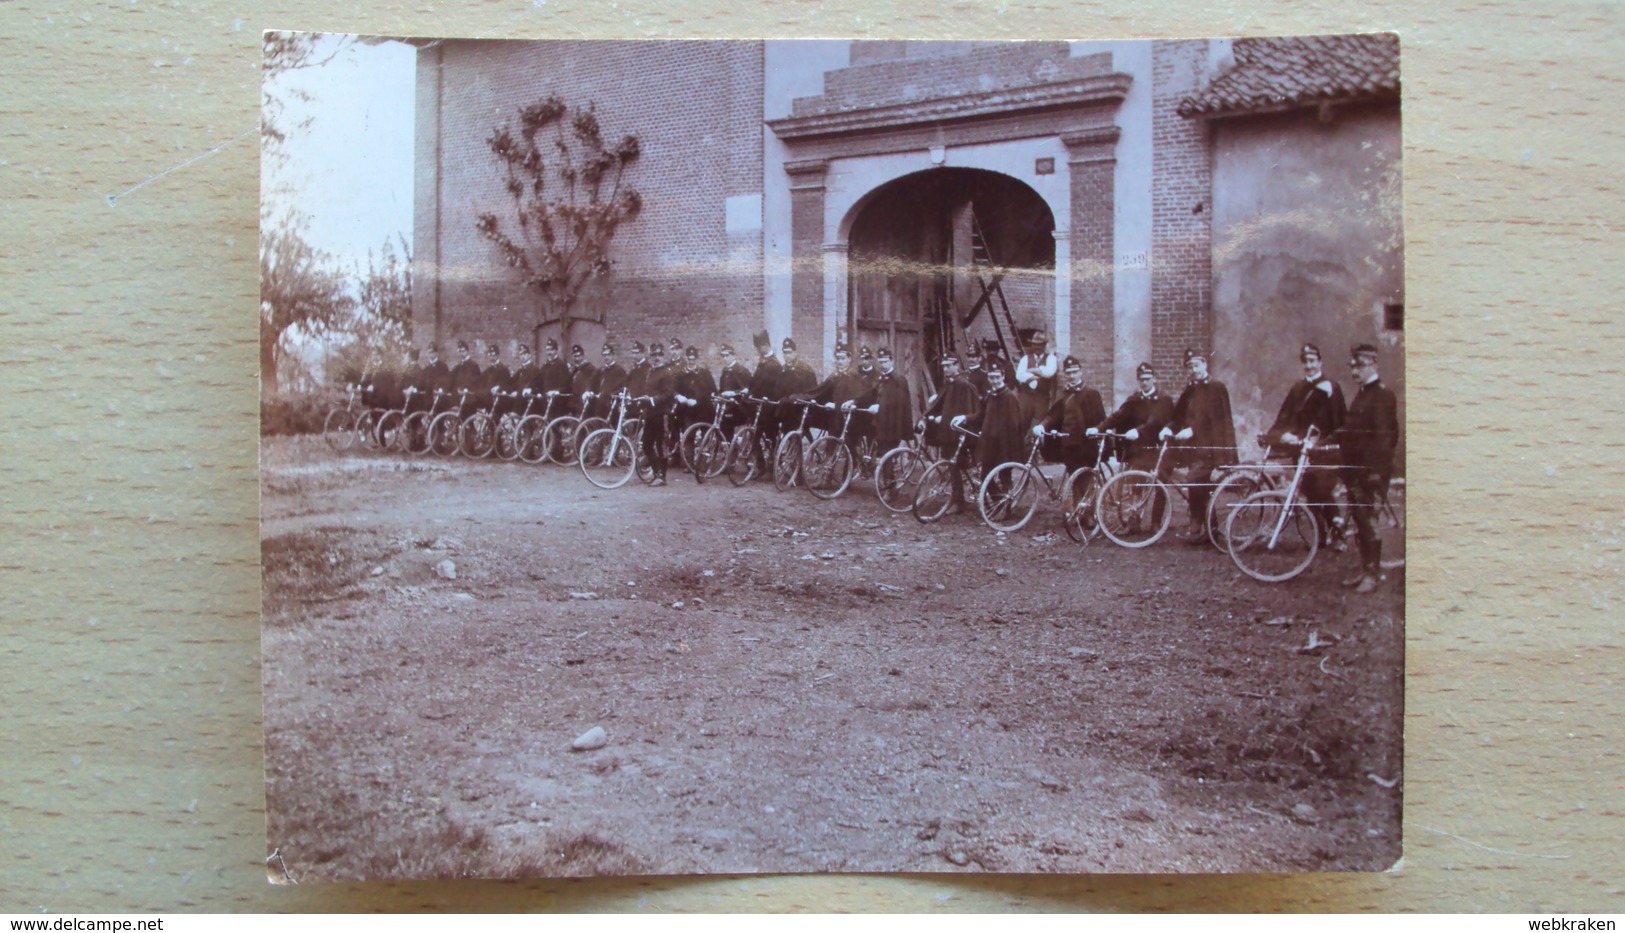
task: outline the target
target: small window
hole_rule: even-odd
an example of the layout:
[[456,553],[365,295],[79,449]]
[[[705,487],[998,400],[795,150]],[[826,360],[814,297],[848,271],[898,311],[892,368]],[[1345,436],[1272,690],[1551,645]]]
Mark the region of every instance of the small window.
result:
[[1402,331],[1404,327],[1404,305],[1400,303],[1384,303],[1383,308],[1383,328],[1387,331]]

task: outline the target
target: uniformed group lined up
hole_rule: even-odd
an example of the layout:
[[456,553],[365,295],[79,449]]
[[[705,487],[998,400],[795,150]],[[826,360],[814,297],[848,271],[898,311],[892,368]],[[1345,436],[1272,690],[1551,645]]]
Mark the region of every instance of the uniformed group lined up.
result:
[[[646,481],[664,486],[678,435],[693,425],[715,423],[730,438],[741,424],[753,426],[758,475],[771,475],[771,453],[784,433],[844,433],[846,442],[878,454],[918,443],[954,458],[955,472],[977,461],[989,475],[1000,464],[1026,461],[1031,444],[1043,442],[1044,458],[1064,463],[1067,474],[1099,461],[1103,437],[1115,440],[1114,455],[1132,469],[1155,469],[1160,480],[1183,467],[1190,508],[1186,540],[1196,545],[1209,539],[1204,524],[1215,469],[1237,462],[1234,420],[1227,388],[1209,375],[1207,355],[1186,351],[1187,385],[1176,400],[1163,393],[1150,363],[1137,366],[1138,390],[1107,416],[1099,392],[1084,384],[1082,363],[1071,355],[1059,361],[1041,332],[1030,335],[1025,353],[1012,363],[993,342],[970,341],[965,352],[942,355],[940,387],[916,419],[910,387],[888,348],[836,348],[833,371],[822,381],[787,337],[775,357],[766,332],[755,335],[756,366],[746,367],[727,344],[720,348],[722,368],[716,376],[702,363],[700,350],[677,339],[630,344],[630,367],[622,365],[617,346],[605,342],[595,366],[578,343],[562,361],[558,342],[549,339],[539,363],[525,344],[518,347],[518,369],[509,370],[496,343],[487,346],[488,364],[480,368],[467,342],[457,342],[458,364],[448,368],[434,345],[396,371],[381,367],[358,377],[363,407],[425,422],[449,410],[464,420],[479,412],[493,425],[560,419],[616,419],[618,405],[631,403],[639,420]],[[1365,343],[1351,349],[1350,368],[1360,386],[1351,405],[1324,371],[1319,348],[1307,343],[1298,348],[1304,376],[1291,386],[1262,444],[1275,452],[1292,451],[1317,435],[1331,454],[1312,461],[1333,468],[1306,472],[1302,486],[1324,545],[1341,548],[1345,523],[1333,496],[1340,481],[1346,487],[1361,558],[1360,572],[1344,582],[1365,592],[1377,586],[1382,549],[1374,528],[1376,506],[1387,494],[1398,437],[1396,398],[1379,380],[1377,347]],[[957,475],[953,485],[956,508],[965,506]]]

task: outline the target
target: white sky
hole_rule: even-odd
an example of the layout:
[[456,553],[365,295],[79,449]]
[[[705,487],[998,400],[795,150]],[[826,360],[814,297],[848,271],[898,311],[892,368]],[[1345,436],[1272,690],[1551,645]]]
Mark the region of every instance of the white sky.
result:
[[[264,160],[262,195],[278,217],[287,206],[309,218],[308,239],[314,247],[328,252],[347,270],[365,266],[368,250],[377,253],[385,241],[404,235],[408,244],[412,243],[415,64],[415,48],[392,40],[371,46],[350,39],[335,57],[319,66],[284,73],[271,91],[284,87],[306,92],[309,102],[281,93],[288,107],[279,123],[288,135],[285,160]],[[323,37],[314,60],[321,61],[340,43],[341,37]],[[314,118],[307,128],[296,128],[308,117]]]

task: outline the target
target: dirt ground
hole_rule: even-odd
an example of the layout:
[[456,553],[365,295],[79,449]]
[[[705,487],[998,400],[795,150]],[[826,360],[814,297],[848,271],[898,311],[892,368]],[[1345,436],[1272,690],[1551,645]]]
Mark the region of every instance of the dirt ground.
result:
[[[885,510],[866,486],[829,503],[761,481],[740,489],[674,473],[671,487],[597,491],[573,468],[332,454],[314,438],[269,438],[262,447],[265,725],[269,838],[276,873],[298,881],[412,877],[835,871],[1181,872],[1387,869],[1400,855],[1403,569],[1365,597],[1339,587],[1353,554],[1323,554],[1302,578],[1272,587],[1244,578],[1225,555],[1168,541],[1142,552],[1068,540],[1050,503],[1018,534],[994,534],[971,513],[929,527]],[[573,752],[572,741],[596,725],[608,734],[604,748]]]

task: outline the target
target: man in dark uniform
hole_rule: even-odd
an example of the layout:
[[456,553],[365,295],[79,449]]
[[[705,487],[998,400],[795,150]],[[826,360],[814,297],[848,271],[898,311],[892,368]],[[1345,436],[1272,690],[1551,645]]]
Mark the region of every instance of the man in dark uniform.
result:
[[645,394],[647,383],[651,369],[645,345],[640,341],[634,341],[631,345],[633,360],[633,365],[628,371],[625,387],[629,397],[635,398]]
[[650,485],[666,486],[668,421],[676,392],[676,374],[671,366],[664,363],[664,348],[658,340],[650,344],[650,367],[644,391],[641,396],[645,400],[643,438],[643,453],[649,463],[654,477]]
[[[478,406],[478,394],[482,380],[479,364],[473,360],[469,344],[465,341],[459,340],[456,346],[461,359],[451,371],[450,378],[450,408],[465,417],[475,411]],[[466,396],[462,393],[467,390]]]
[[969,444],[962,450],[958,450],[958,436],[950,426],[976,414],[980,410],[982,395],[975,386],[960,370],[958,358],[951,353],[943,356],[940,363],[944,382],[941,390],[929,399],[923,419],[923,429],[926,444],[937,448],[941,457],[953,456],[957,449],[959,454],[951,465],[953,489],[952,502],[954,511],[963,511],[965,504],[962,471],[968,466],[975,449],[973,444]]
[[1153,366],[1143,361],[1136,369],[1139,391],[1129,396],[1115,412],[1099,425],[1099,430],[1123,433],[1128,443],[1123,453],[1124,462],[1133,469],[1148,469],[1153,465],[1156,455],[1153,442],[1157,434],[1173,417],[1174,403],[1159,391]]
[[[841,408],[846,403],[863,395],[870,388],[861,375],[851,369],[852,356],[848,347],[842,345],[837,347],[834,356],[835,370],[821,383],[805,394],[793,397],[817,402],[824,410],[814,412],[809,424],[831,431],[839,430],[840,419],[830,413]],[[861,426],[854,424],[854,430]]]
[[1047,349],[1047,336],[1041,331],[1034,331],[1028,340],[1027,352],[1018,361],[1015,370],[1018,394],[1022,402],[1024,416],[1030,425],[1045,414],[1049,408],[1059,365],[1056,355]]
[[1393,469],[1394,456],[1399,436],[1396,395],[1382,384],[1378,367],[1378,349],[1369,343],[1355,346],[1351,351],[1350,368],[1360,385],[1336,438],[1340,445],[1361,561],[1361,572],[1344,580],[1344,585],[1355,587],[1357,593],[1367,593],[1379,587],[1381,577],[1381,542],[1376,533],[1377,510],[1385,500]]
[[[742,400],[747,393],[751,378],[751,371],[738,361],[734,350],[730,344],[723,344],[718,351],[723,365],[718,378],[718,394],[726,398]],[[752,414],[747,406],[736,405],[730,407],[724,418],[723,427],[725,433],[731,436],[735,428],[749,419]]]
[[684,362],[678,379],[676,401],[682,430],[696,423],[708,422],[714,417],[715,405],[713,398],[717,390],[716,382],[710,370],[701,363],[698,346],[689,346],[684,353]]
[[870,429],[875,440],[876,455],[881,455],[913,437],[914,420],[912,410],[912,395],[906,378],[895,371],[895,363],[891,349],[883,346],[876,353],[880,372],[875,385],[862,395],[841,405],[842,410],[862,409],[874,416]]
[[[1322,443],[1329,443],[1343,424],[1347,408],[1340,386],[1323,373],[1321,351],[1314,344],[1304,344],[1300,349],[1300,362],[1303,366],[1304,378],[1294,383],[1282,404],[1277,417],[1264,438],[1265,443],[1273,447],[1299,448],[1312,431],[1317,432]],[[1334,499],[1337,476],[1335,469],[1312,469],[1305,473],[1302,483],[1303,496],[1316,518],[1322,545],[1338,550],[1343,549],[1342,518]],[[1311,467],[1336,466],[1341,461],[1333,455],[1333,462],[1311,451]]]
[[511,377],[510,369],[502,362],[500,346],[494,342],[488,344],[487,352],[488,362],[481,374],[477,407],[492,410],[495,414],[495,405],[500,397],[499,393],[507,391]]
[[570,391],[574,397],[571,401],[569,408],[570,414],[586,417],[586,402],[597,381],[597,367],[587,361],[583,347],[579,343],[572,346],[570,360]]
[[527,401],[526,397],[535,394],[540,381],[540,369],[528,344],[520,343],[517,347],[517,360],[519,367],[512,374],[509,384],[509,391],[517,393],[517,397],[509,400],[499,407],[498,415],[511,411],[517,415],[523,413]]
[[616,356],[617,352],[613,344],[606,342],[601,349],[602,366],[597,373],[588,399],[591,416],[605,418],[609,417],[614,396],[627,384],[628,373],[618,362]]
[[1184,466],[1187,470],[1190,514],[1185,543],[1205,546],[1210,540],[1206,530],[1207,507],[1212,493],[1212,476],[1215,466],[1235,463],[1237,459],[1233,416],[1228,392],[1223,383],[1210,378],[1206,354],[1186,349],[1185,360],[1189,382],[1176,403],[1172,420],[1158,432],[1159,440],[1172,440],[1175,450],[1164,461],[1160,478],[1166,482],[1175,467]]
[[863,379],[866,389],[872,387],[878,378],[878,373],[874,367],[873,354],[868,345],[862,345],[858,357],[858,374]]
[[976,390],[979,396],[985,396],[989,388],[989,382],[987,374],[983,367],[983,360],[984,352],[980,341],[969,337],[967,341],[964,377]]
[[1068,356],[1062,366],[1064,382],[1061,394],[1051,406],[1043,420],[1032,428],[1035,435],[1042,436],[1045,431],[1059,432],[1065,435],[1059,443],[1060,459],[1068,476],[1077,469],[1093,465],[1096,459],[1098,440],[1087,432],[1106,418],[1100,393],[1084,385],[1081,362],[1074,356]]
[[[753,334],[753,343],[758,355],[758,362],[749,382],[749,395],[755,398],[776,401],[780,398],[778,385],[783,369],[781,361],[772,354],[770,337],[766,331]],[[776,406],[770,403],[765,405],[760,422],[761,442],[758,448],[758,475],[772,475],[765,460],[776,447],[781,429],[777,416]]]
[[[962,424],[968,429],[981,435],[977,443],[978,454],[985,475],[1004,462],[1024,462],[1028,453],[1023,443],[1026,437],[1026,426],[1022,420],[1021,404],[1017,394],[1006,386],[1003,369],[988,370],[989,390],[981,402],[980,410],[974,414],[955,418],[950,423]],[[992,489],[993,494],[1003,494],[1005,489]]]
[[450,371],[440,357],[440,350],[437,344],[429,343],[425,351],[428,361],[426,365],[420,367],[412,376],[412,385],[420,391],[413,394],[408,406],[408,414],[432,408],[435,389],[446,389],[450,381]]
[[[546,357],[541,367],[541,384],[543,393],[569,394],[572,388],[571,371],[567,363],[560,358],[558,342],[552,338],[547,338],[545,346]],[[556,408],[555,414],[561,413],[563,408]]]
[[806,396],[820,381],[810,365],[798,358],[796,342],[787,336],[781,343],[781,353],[784,363],[776,384],[776,398],[780,400],[776,412],[776,421],[787,430],[799,424],[802,410],[791,400],[797,396]]

